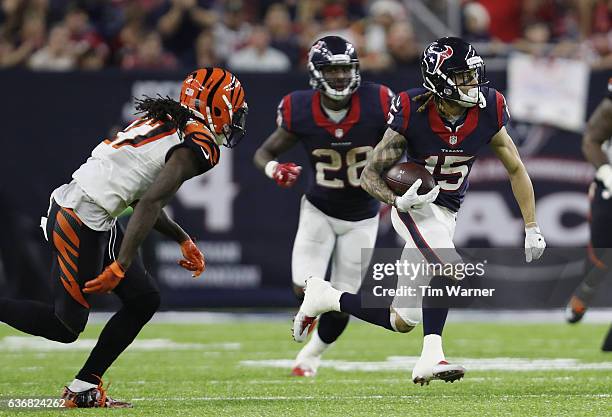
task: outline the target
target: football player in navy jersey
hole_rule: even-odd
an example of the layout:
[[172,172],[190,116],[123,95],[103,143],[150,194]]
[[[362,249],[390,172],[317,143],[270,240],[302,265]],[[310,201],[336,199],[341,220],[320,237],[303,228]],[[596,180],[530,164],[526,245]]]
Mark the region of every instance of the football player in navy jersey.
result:
[[[474,161],[481,150],[488,145],[502,162],[508,173],[513,191],[525,223],[525,252],[527,263],[540,257],[545,249],[545,242],[535,220],[535,201],[532,183],[522,163],[517,150],[505,127],[510,117],[503,95],[493,88],[486,87],[484,62],[471,45],[458,38],[449,37],[439,39],[428,46],[422,55],[421,66],[424,83],[422,88],[410,89],[401,93],[394,99],[388,122],[388,128],[369,158],[361,179],[362,187],[380,201],[392,205],[392,220],[395,230],[406,242],[405,248],[418,250],[406,252],[419,254],[421,261],[441,263],[442,252],[437,248],[454,249],[453,238],[457,213],[468,186],[467,179]],[[302,338],[309,321],[323,312],[342,311],[391,330],[412,327],[413,308],[399,306],[396,298],[389,309],[362,308],[360,296],[342,292],[316,277],[307,281],[304,300],[294,322],[294,338]],[[453,381],[462,377],[465,371],[463,367],[446,363],[442,347],[441,336],[448,312],[448,308],[430,308],[427,297],[423,301],[423,315],[424,339],[422,353],[412,372],[413,382],[424,384],[433,379]],[[420,179],[402,196],[395,195],[382,178],[381,174],[399,161],[405,153],[408,159],[427,168],[437,182],[437,186],[426,195],[417,195]]]
[[[277,128],[258,149],[254,158],[255,165],[281,187],[291,187],[300,175],[301,167],[291,162],[277,162],[277,158],[298,143],[303,145],[308,155],[313,171],[308,188],[301,201],[300,218],[292,255],[292,276],[294,291],[301,300],[306,279],[311,276],[325,277],[331,259],[331,281],[335,288],[355,294],[361,286],[361,249],[374,247],[378,226],[378,214],[380,203],[360,187],[360,176],[368,156],[386,130],[386,120],[393,94],[386,86],[361,82],[358,57],[352,44],[339,36],[326,36],[315,42],[309,53],[308,67],[312,89],[292,92],[283,98],[278,109]],[[312,376],[316,373],[322,353],[330,347],[345,329],[350,315],[340,312],[329,312],[320,317],[317,331],[312,333],[312,338],[298,354],[291,372],[297,376]],[[315,327],[314,319],[309,326],[311,330]]]
[[[575,323],[581,320],[598,286],[610,273],[610,250],[605,248],[612,248],[612,234],[609,229],[612,222],[612,106],[612,77],[608,84],[609,94],[598,106],[588,122],[583,139],[582,147],[585,158],[597,168],[595,179],[588,192],[591,202],[590,229],[590,242],[588,248],[587,272],[584,279],[572,295],[566,311],[568,322]],[[605,351],[612,351],[612,327],[601,348]]]

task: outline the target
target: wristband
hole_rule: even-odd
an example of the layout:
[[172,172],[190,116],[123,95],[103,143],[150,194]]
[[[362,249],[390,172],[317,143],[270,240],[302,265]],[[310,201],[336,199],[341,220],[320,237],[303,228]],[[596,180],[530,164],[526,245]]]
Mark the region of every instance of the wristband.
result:
[[267,177],[270,177],[268,178],[273,179],[273,175],[275,170],[278,165],[278,162],[274,160],[270,161],[265,165],[265,170],[264,170]]
[[612,177],[612,167],[608,164],[603,164],[597,169],[596,174],[596,178],[604,183],[607,179]]
[[124,278],[125,274],[124,268],[116,261],[112,263],[111,263],[109,267],[110,270],[117,276],[121,278]]

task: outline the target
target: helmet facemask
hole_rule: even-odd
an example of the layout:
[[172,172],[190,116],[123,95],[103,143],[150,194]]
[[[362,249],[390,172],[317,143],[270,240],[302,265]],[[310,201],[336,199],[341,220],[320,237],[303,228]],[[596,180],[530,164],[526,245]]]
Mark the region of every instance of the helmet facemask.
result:
[[354,93],[360,85],[361,78],[360,77],[359,68],[357,63],[351,63],[349,57],[338,59],[338,63],[316,66],[311,63],[307,64],[311,75],[310,85],[314,88],[321,90],[326,96],[335,101],[342,101]]
[[231,124],[223,126],[221,135],[217,135],[217,141],[221,140],[221,144],[229,148],[234,148],[242,139],[246,132],[246,119],[248,112],[248,108],[246,100],[241,107],[234,111],[229,107],[230,110]]

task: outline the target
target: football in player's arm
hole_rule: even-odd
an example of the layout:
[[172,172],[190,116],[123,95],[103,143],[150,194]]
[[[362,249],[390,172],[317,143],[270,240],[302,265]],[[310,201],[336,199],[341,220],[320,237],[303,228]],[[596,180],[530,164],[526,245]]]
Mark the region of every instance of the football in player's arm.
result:
[[[397,196],[387,185],[382,177],[382,173],[398,162],[407,150],[407,142],[405,137],[392,128],[388,128],[382,140],[374,149],[362,174],[361,183],[363,188],[382,202],[394,206],[400,211],[407,211],[416,206],[434,202],[438,195],[440,187],[439,185],[425,195],[417,195],[416,191],[418,187],[412,187],[402,196]],[[545,243],[535,220],[535,199],[532,183],[522,161],[515,145],[504,126],[493,137],[490,144],[493,151],[505,167],[509,177],[514,195],[519,206],[525,225],[525,253],[527,263],[541,256],[545,247]]]

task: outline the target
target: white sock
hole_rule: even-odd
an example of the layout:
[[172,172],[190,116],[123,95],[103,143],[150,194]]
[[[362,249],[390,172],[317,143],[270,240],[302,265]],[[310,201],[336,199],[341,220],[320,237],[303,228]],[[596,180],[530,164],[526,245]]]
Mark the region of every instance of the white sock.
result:
[[320,338],[317,331],[312,333],[310,340],[298,354],[298,358],[306,356],[311,357],[317,357],[323,354],[327,349],[333,345],[333,343],[331,344],[324,343]]
[[420,360],[424,360],[428,362],[433,362],[436,364],[440,361],[446,360],[444,354],[442,347],[442,339],[440,335],[434,334],[429,334],[424,337],[422,351]]
[[70,391],[75,392],[81,392],[89,390],[89,389],[97,387],[97,385],[96,384],[92,384],[75,378],[68,388]]

